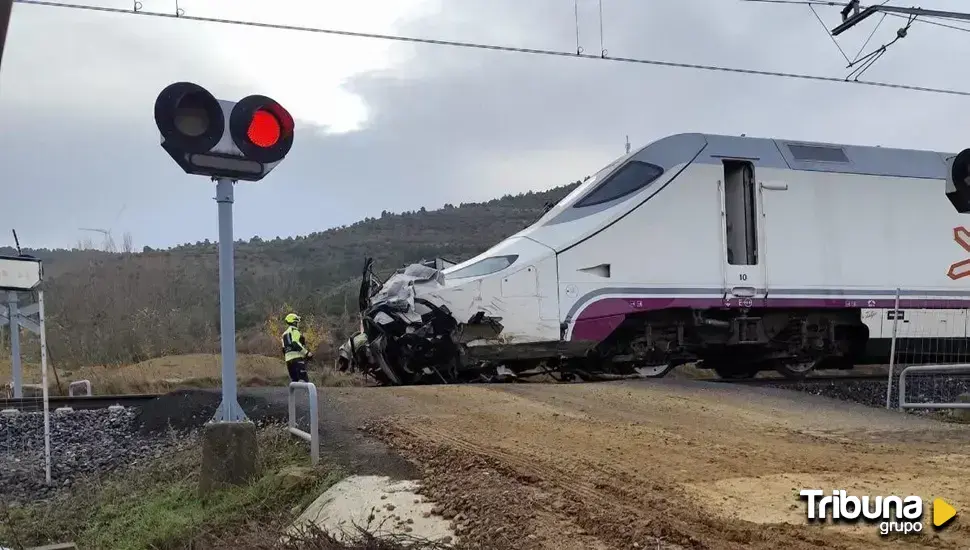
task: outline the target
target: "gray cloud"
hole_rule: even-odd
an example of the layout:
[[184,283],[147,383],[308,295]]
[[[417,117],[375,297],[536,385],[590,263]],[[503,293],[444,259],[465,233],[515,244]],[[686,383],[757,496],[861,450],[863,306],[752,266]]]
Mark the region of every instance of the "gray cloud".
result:
[[[396,45],[392,53],[407,60],[389,69],[360,75],[346,83],[346,89],[361,97],[371,112],[363,130],[334,136],[311,130],[300,133],[288,158],[261,184],[241,184],[237,192],[237,235],[270,237],[318,231],[387,210],[397,211],[473,200],[562,184],[591,173],[622,152],[625,134],[636,147],[673,132],[696,131],[949,150],[963,149],[968,140],[945,124],[969,99],[880,89],[567,58],[556,58],[421,45]],[[74,13],[37,14],[47,32],[31,37],[26,27],[14,27],[0,85],[0,160],[7,169],[2,188],[16,203],[38,199],[45,224],[26,229],[35,217],[20,208],[11,222],[39,245],[70,245],[79,237],[75,227],[107,225],[126,206],[116,231],[131,230],[137,243],[159,246],[216,237],[215,212],[210,183],[183,175],[159,148],[149,109],[155,93],[175,78],[224,83],[231,91],[247,89],[236,75],[183,48],[170,54],[148,36],[223,32],[214,27],[164,22],[127,27],[117,18],[95,21]],[[845,61],[807,8],[705,0],[604,0],[605,46],[611,55],[843,76]],[[440,13],[403,23],[398,32],[410,35],[564,50],[575,49],[573,4],[559,0],[463,0],[445,3]],[[863,78],[970,89],[968,79],[941,60],[967,43],[965,33],[916,24],[907,39],[891,49]],[[582,1],[580,39],[587,53],[600,50],[596,1]],[[90,108],[90,98],[72,101],[71,96],[109,89],[116,91],[117,112],[100,119]],[[839,39],[851,57],[878,20],[873,20]],[[888,17],[869,44],[870,49],[889,39],[903,21]],[[819,9],[831,28],[839,19],[836,8]],[[71,32],[80,20],[89,21],[83,35]],[[353,54],[355,41],[347,41],[347,50],[320,55]],[[111,75],[100,84],[86,73]],[[62,119],[72,106],[86,110]],[[56,33],[71,34],[72,40],[50,38]],[[68,73],[42,73],[46,65]]]

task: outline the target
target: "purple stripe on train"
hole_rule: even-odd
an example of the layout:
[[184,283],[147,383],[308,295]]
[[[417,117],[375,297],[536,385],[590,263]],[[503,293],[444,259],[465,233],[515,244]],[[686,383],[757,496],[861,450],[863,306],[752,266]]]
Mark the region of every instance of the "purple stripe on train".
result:
[[[651,297],[633,298],[605,297],[585,306],[576,317],[570,340],[601,341],[611,334],[622,322],[628,314],[644,311],[674,308],[720,308],[759,307],[782,308],[885,308],[892,309],[895,305],[895,297],[865,298],[847,298],[841,297],[809,298],[770,297],[757,299],[709,297],[686,298],[678,297]],[[936,298],[899,298],[899,309],[923,308],[928,309],[957,309],[970,308],[970,299]]]

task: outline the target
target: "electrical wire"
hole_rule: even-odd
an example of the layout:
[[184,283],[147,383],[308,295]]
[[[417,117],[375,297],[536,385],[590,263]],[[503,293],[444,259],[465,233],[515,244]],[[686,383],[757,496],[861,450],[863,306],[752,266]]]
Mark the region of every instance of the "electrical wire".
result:
[[[926,18],[923,15],[924,19],[916,19],[915,22],[930,25],[936,26],[964,32],[970,32],[970,27],[960,26],[941,22],[931,19]],[[885,13],[885,15],[900,18],[908,18],[909,16],[903,14],[891,13]]]
[[842,2],[829,1],[823,0],[741,0],[743,1],[761,3],[789,4],[790,5],[822,5],[832,7],[844,7],[846,4]]
[[[850,62],[850,66],[858,61],[863,51],[877,31],[881,25],[885,20],[889,12],[883,12],[882,17],[879,21],[873,28],[866,40],[859,49],[854,59]],[[884,3],[888,3],[888,0]],[[834,39],[834,35],[832,38]]]
[[825,31],[829,36],[831,40],[836,47],[840,53],[845,59],[847,63],[851,65],[852,61],[848,57],[836,39],[829,32],[823,21],[815,9],[814,5],[810,4],[808,6],[814,15],[817,20]]
[[341,36],[403,42],[538,55],[611,61],[615,62],[719,72],[846,84],[855,84],[868,86],[966,97],[970,97],[970,91],[919,86],[876,81],[853,80],[817,75],[740,68],[727,66],[698,64],[639,58],[621,57],[612,57],[556,50],[517,47],[482,43],[443,40],[322,28],[185,15],[183,11],[172,13],[138,11],[116,8],[37,0],[13,0],[18,4],[74,9],[98,12],[184,20],[290,31],[308,32]]

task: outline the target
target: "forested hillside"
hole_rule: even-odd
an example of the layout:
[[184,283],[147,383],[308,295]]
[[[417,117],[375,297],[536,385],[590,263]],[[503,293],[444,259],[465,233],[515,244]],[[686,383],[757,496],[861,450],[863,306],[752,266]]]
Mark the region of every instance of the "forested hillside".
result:
[[[383,276],[407,263],[439,256],[456,262],[472,257],[538,219],[547,203],[558,202],[579,182],[542,192],[509,195],[483,203],[448,205],[438,210],[395,213],[384,212],[379,219],[369,218],[351,225],[294,238],[263,240],[257,238],[236,244],[237,333],[241,352],[276,354],[275,321],[287,306],[312,319],[318,343],[326,346],[328,338],[342,338],[356,322],[356,295],[364,257],[374,256],[376,268]],[[217,244],[206,241],[162,250],[108,252],[96,250],[23,250],[44,260],[49,349],[54,360],[61,365],[131,363],[159,355],[219,351]],[[25,343],[25,356],[36,356],[38,346]],[[13,248],[0,248],[0,254],[16,254]],[[9,346],[4,334],[3,347]]]

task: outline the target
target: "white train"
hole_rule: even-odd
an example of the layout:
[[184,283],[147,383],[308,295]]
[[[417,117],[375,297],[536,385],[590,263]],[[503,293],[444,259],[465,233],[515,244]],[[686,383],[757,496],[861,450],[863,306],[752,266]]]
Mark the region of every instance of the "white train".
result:
[[[460,265],[412,264],[381,284],[367,263],[361,292],[362,326],[367,344],[344,353],[387,383],[400,384],[525,372],[544,364],[568,377],[600,378],[619,375],[662,376],[679,364],[694,362],[725,377],[747,377],[768,368],[796,378],[815,368],[842,368],[886,360],[897,288],[903,315],[914,308],[941,309],[940,317],[919,322],[937,327],[939,319],[964,318],[963,325],[926,333],[945,336],[951,351],[967,342],[966,308],[970,303],[970,226],[944,193],[953,155],[936,152],[688,133],[668,136],[612,162],[573,191],[530,226]],[[912,327],[899,336],[913,337]]]

